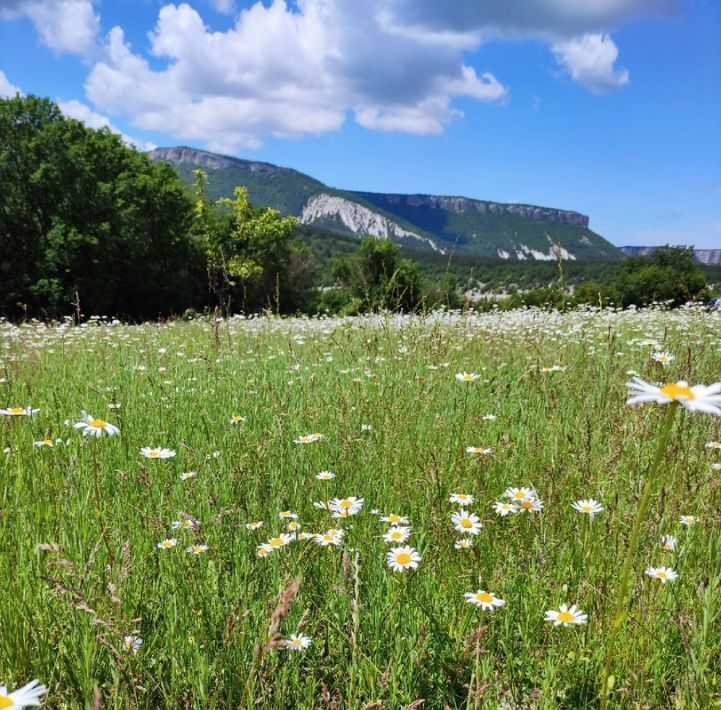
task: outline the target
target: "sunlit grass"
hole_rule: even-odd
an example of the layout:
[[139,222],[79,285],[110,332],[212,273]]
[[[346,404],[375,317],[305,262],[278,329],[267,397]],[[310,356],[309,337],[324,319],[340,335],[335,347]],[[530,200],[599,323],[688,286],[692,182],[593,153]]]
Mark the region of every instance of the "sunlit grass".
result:
[[[718,314],[648,312],[551,314],[519,312],[478,317],[372,318],[353,320],[246,320],[137,326],[91,325],[82,329],[2,326],[0,407],[39,408],[33,416],[3,416],[0,421],[0,565],[0,683],[15,688],[36,677],[48,686],[48,707],[91,707],[97,687],[107,708],[364,707],[398,708],[424,698],[426,707],[596,707],[605,645],[613,614],[618,575],[664,414],[658,406],[627,407],[625,385],[632,370],[650,382],[721,380],[721,319]],[[715,416],[679,411],[640,533],[631,578],[629,618],[615,642],[613,703],[620,707],[710,707],[721,698],[720,566],[719,529],[721,451],[704,445],[721,436]],[[281,511],[297,514],[297,534],[345,530],[340,546],[297,539],[259,558],[258,546],[289,530]],[[543,510],[499,515],[493,508],[509,487],[534,489]],[[83,420],[83,411],[119,427],[121,436],[85,436],[72,426]],[[386,554],[397,546],[411,546],[421,558],[416,570],[392,571]],[[363,497],[359,513],[336,519],[313,502]],[[589,621],[565,627],[544,620],[562,604],[577,605]],[[411,534],[399,545],[385,541],[389,513],[407,517]],[[455,531],[451,515],[464,508],[483,524],[476,536]],[[465,595],[483,590],[505,602],[491,610],[467,603]],[[671,567],[679,576],[665,585],[644,573],[647,568]],[[308,648],[287,649],[281,643],[295,633],[312,640]],[[604,508],[592,517],[571,506],[589,498]],[[652,359],[654,351],[676,356],[667,366]],[[474,495],[472,504],[451,502],[451,494]],[[674,550],[664,550],[663,534],[679,538]],[[176,456],[147,458],[153,449],[174,451]],[[682,514],[699,518],[689,527],[679,522]],[[471,548],[456,549],[458,538],[471,539]],[[125,637],[143,639],[135,652]]]

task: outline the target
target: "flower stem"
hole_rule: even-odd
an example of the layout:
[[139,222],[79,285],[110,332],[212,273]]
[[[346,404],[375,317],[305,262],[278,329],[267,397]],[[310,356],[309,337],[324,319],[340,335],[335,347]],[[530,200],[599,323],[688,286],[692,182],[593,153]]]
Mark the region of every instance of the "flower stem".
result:
[[662,424],[657,448],[643,488],[621,572],[616,598],[613,622],[607,640],[602,675],[600,702],[601,710],[605,710],[608,700],[608,696],[611,690],[608,686],[617,632],[622,625],[626,615],[626,599],[628,591],[630,571],[639,535],[641,525],[643,521],[651,492],[654,487],[660,462],[666,450],[675,414],[679,407],[678,403],[674,402],[669,405]]

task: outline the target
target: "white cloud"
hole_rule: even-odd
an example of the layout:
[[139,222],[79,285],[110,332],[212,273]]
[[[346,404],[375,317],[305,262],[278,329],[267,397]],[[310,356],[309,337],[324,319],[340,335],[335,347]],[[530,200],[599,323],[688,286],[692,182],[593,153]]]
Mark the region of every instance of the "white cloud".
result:
[[18,93],[22,93],[20,89],[11,83],[10,81],[2,70],[0,70],[0,98],[9,97],[14,97]]
[[297,7],[276,0],[268,7],[259,2],[239,14],[233,27],[224,32],[210,32],[199,13],[187,4],[163,6],[151,37],[150,53],[166,65],[158,70],[126,44],[122,28],[115,27],[109,34],[106,56],[94,66],[85,84],[91,102],[108,113],[127,115],[140,127],[160,130],[182,139],[203,141],[209,148],[230,151],[257,146],[264,135],[289,137],[339,130],[349,114],[367,128],[424,134],[441,132],[460,113],[453,105],[454,98],[464,96],[480,101],[498,101],[506,98],[506,90],[491,72],[480,73],[463,63],[462,50],[471,41],[465,33],[445,33],[449,42],[442,42],[436,33],[403,33],[382,14],[388,0],[373,0],[361,5],[354,0],[298,0]]
[[235,0],[210,0],[211,5],[219,12],[225,14],[233,14],[236,8],[235,5]]
[[100,20],[93,8],[92,0],[0,0],[0,18],[11,18],[26,15],[32,22],[43,44],[59,54],[68,53],[90,58],[97,52],[96,38],[100,30]]
[[606,93],[629,83],[629,72],[625,69],[615,69],[614,64],[618,55],[618,49],[609,35],[605,34],[587,34],[562,42],[553,44],[553,50],[559,63],[566,69],[573,79],[595,93],[599,94]]
[[114,133],[119,134],[125,143],[141,150],[147,151],[152,150],[157,147],[155,144],[133,138],[125,134],[114,126],[108,117],[94,111],[84,104],[76,100],[71,100],[67,101],[58,101],[58,105],[63,114],[69,117],[83,122],[87,127],[95,129],[106,128]]

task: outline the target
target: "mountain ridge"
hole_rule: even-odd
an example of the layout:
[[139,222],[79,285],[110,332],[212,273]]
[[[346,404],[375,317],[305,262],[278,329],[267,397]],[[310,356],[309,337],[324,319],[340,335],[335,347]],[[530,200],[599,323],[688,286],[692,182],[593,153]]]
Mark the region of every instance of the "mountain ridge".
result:
[[209,195],[214,198],[231,196],[235,185],[247,187],[251,203],[275,208],[282,213],[295,216],[304,224],[359,238],[370,234],[390,239],[410,249],[443,253],[449,252],[508,260],[618,260],[624,258],[619,250],[589,228],[589,217],[578,212],[523,203],[504,203],[461,196],[366,192],[333,188],[312,177],[294,169],[263,162],[242,159],[184,146],[156,149],[148,154],[152,159],[170,161],[186,181],[192,180],[192,170],[199,168],[207,171]]

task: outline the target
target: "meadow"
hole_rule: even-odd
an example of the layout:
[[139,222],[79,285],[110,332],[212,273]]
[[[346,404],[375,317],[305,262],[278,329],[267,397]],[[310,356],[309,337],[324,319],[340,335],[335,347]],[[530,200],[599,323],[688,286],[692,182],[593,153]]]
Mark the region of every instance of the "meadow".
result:
[[663,452],[658,443],[668,404],[627,405],[627,383],[635,374],[650,382],[712,383],[721,380],[721,314],[692,308],[615,311],[590,308],[563,314],[529,309],[482,315],[376,316],[339,319],[238,318],[130,326],[95,318],[82,326],[0,323],[0,479],[0,684],[12,690],[37,677],[48,688],[43,705],[50,708],[596,708],[623,563],[646,476],[657,454],[662,456],[630,570],[627,619],[619,625],[611,666],[609,706],[628,708],[707,708],[721,705],[721,443],[720,418],[679,407]]

